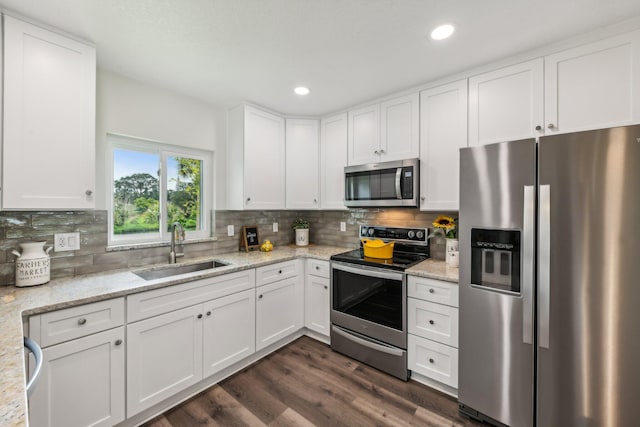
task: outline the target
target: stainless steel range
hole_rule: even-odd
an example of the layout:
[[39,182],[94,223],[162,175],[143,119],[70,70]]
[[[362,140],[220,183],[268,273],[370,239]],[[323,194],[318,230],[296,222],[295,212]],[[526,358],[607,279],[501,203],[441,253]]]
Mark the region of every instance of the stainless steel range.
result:
[[385,260],[365,257],[362,248],[331,256],[331,348],[404,380],[408,377],[406,352],[407,344],[407,298],[405,270],[429,257],[428,230],[423,228],[410,228],[361,225],[359,237],[380,239],[386,242],[395,241],[393,259]]

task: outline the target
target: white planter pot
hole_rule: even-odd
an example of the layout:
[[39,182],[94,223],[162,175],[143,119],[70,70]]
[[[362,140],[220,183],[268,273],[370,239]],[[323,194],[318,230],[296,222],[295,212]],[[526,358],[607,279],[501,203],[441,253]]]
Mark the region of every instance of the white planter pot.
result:
[[295,229],[295,242],[297,246],[308,246],[309,244],[309,229]]

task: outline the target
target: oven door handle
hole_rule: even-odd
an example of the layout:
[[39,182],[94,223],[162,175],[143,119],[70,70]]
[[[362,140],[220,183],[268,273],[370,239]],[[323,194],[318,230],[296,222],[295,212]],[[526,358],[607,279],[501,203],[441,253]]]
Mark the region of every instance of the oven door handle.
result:
[[359,344],[363,346],[373,350],[382,352],[393,356],[400,357],[403,355],[403,350],[393,348],[372,342],[368,340],[363,339],[353,335],[337,327],[332,325],[332,331],[337,334],[349,340]]
[[402,273],[381,271],[377,270],[370,269],[365,267],[354,267],[346,266],[342,264],[332,263],[332,268],[350,273],[366,276],[384,279],[395,280],[401,281],[403,277]]

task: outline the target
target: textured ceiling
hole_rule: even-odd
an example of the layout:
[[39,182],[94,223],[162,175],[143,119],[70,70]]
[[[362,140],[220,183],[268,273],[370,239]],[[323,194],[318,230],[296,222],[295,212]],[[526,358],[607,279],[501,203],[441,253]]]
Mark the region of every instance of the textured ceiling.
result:
[[[289,115],[322,115],[523,51],[640,15],[640,0],[258,0],[0,0],[3,7],[96,43],[99,67],[223,106],[250,101]],[[429,41],[428,35],[433,26],[443,22],[453,22],[458,29],[453,37],[442,42]],[[292,89],[299,84],[310,86],[312,93],[303,99],[293,94]]]

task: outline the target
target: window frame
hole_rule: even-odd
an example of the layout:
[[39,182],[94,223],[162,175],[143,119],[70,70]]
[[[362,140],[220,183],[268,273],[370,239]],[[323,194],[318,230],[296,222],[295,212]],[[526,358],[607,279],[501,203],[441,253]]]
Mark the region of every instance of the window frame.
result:
[[[107,133],[107,180],[106,185],[108,220],[108,245],[163,243],[169,243],[171,234],[167,229],[168,225],[168,168],[167,157],[186,157],[202,161],[201,174],[201,230],[191,231],[185,231],[185,240],[192,240],[203,239],[212,237],[211,217],[213,194],[213,151],[173,145],[136,137]],[[114,211],[114,149],[144,152],[144,153],[155,154],[159,157],[159,209],[160,215],[158,232],[148,233],[136,233],[129,235],[114,235],[113,217]]]

